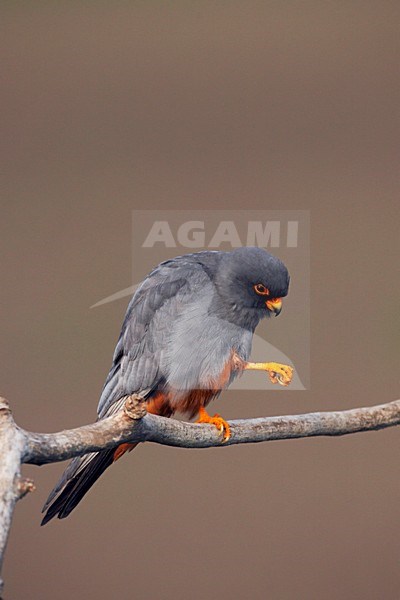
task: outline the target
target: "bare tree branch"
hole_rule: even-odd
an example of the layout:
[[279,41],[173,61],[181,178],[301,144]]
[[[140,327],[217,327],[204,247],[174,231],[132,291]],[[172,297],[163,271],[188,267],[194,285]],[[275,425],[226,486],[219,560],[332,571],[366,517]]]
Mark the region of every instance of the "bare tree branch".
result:
[[[20,474],[21,459],[25,441],[24,435],[15,425],[8,403],[4,399],[0,398],[0,454],[1,458],[0,463],[0,575],[3,564],[4,554],[7,542],[13,514],[16,502],[22,495],[22,482]],[[3,582],[0,576],[0,596],[2,598]]]
[[225,446],[236,444],[317,436],[336,436],[371,430],[376,430],[400,424],[400,400],[372,407],[330,412],[321,412],[298,415],[260,418],[230,421],[231,437],[227,442],[223,442],[222,437],[216,428],[208,425],[182,422],[145,413],[142,402],[131,396],[128,400],[130,407],[113,416],[90,425],[71,430],[53,434],[40,434],[25,432],[25,447],[21,462],[39,465],[44,463],[60,461],[79,455],[114,447],[120,443],[149,441],[172,446],[188,448],[203,448]]
[[[33,481],[21,479],[20,468],[22,463],[40,465],[69,459],[73,457],[114,447],[122,443],[147,441],[184,448],[207,448],[237,444],[318,436],[337,436],[386,428],[400,424],[400,400],[380,405],[343,411],[321,412],[297,415],[230,421],[231,437],[225,443],[216,428],[208,425],[188,423],[147,414],[143,400],[137,396],[131,396],[126,399],[124,410],[113,416],[90,425],[51,434],[31,433],[20,428],[15,424],[7,400],[0,399],[0,571],[16,501],[34,489]],[[3,583],[0,579],[0,595]]]

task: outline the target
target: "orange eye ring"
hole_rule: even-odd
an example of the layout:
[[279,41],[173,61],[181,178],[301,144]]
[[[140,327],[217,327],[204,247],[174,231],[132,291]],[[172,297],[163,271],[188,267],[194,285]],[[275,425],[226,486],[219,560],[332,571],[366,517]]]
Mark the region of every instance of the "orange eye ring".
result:
[[253,286],[255,291],[258,295],[269,296],[270,293],[268,289],[262,284],[260,283]]

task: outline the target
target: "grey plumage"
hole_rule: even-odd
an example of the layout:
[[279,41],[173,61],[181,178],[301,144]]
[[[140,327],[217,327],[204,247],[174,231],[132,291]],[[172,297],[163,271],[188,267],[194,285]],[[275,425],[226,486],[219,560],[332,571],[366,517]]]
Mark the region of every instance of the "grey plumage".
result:
[[[182,256],[163,262],[146,277],[130,301],[115,350],[112,365],[98,404],[98,418],[101,419],[121,409],[125,396],[140,392],[144,398],[151,398],[158,392],[168,390],[172,412],[179,408],[179,402],[190,390],[207,389],[211,380],[218,378],[234,349],[244,361],[249,358],[254,330],[261,318],[269,315],[264,299],[254,293],[253,284],[262,283],[268,287],[272,298],[287,295],[289,280],[287,269],[280,260],[260,248],[242,248],[229,252],[201,252]],[[61,518],[66,517],[104,469],[112,463],[112,451],[75,458],[69,465],[46,503],[44,510],[48,510],[43,522],[57,515]]]

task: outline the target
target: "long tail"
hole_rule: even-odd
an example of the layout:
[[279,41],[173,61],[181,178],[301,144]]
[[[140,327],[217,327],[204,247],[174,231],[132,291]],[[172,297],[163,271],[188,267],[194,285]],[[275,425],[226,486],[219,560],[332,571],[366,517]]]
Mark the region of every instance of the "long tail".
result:
[[107,450],[94,454],[90,454],[83,457],[74,459],[66,469],[57,485],[50,494],[43,508],[42,512],[46,513],[40,525],[44,525],[49,521],[56,516],[60,519],[67,517],[106,469],[126,452],[131,450],[138,444],[122,444],[115,449]]

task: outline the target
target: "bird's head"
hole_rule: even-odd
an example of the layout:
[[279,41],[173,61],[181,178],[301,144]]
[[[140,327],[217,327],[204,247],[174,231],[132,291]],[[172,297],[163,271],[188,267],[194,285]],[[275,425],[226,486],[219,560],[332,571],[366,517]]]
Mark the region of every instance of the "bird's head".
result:
[[262,248],[254,247],[241,247],[230,252],[224,253],[217,272],[215,281],[219,294],[228,302],[235,305],[238,309],[249,310],[255,310],[261,319],[264,316],[279,315],[282,307],[282,297],[287,297],[290,277],[287,269],[283,262]]

